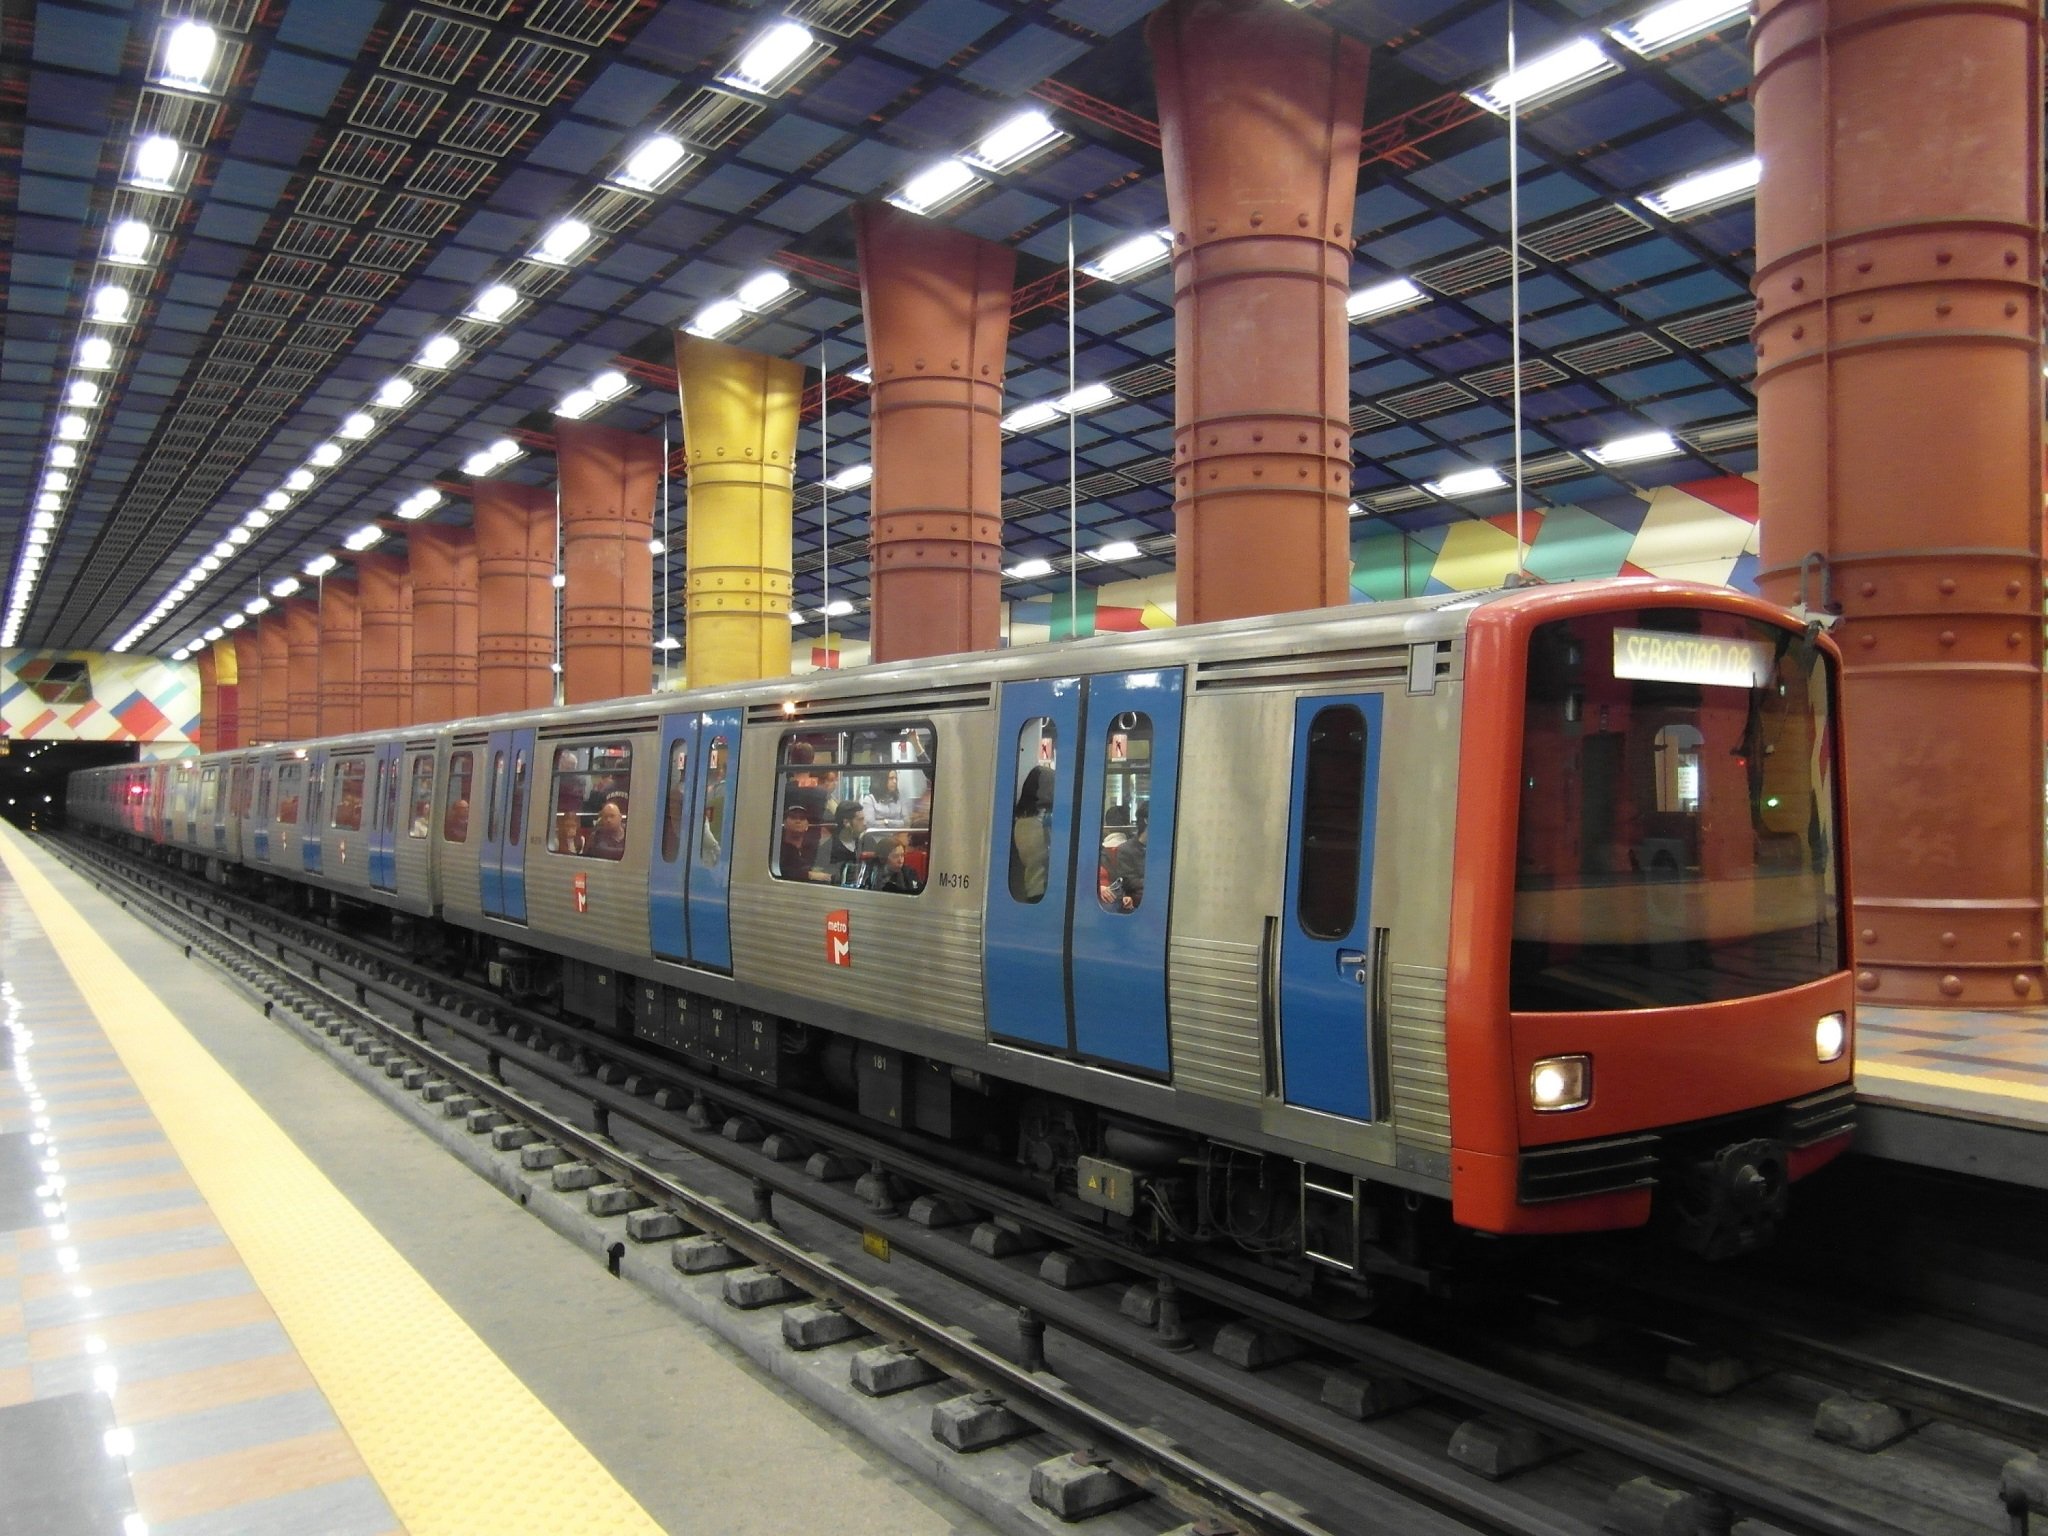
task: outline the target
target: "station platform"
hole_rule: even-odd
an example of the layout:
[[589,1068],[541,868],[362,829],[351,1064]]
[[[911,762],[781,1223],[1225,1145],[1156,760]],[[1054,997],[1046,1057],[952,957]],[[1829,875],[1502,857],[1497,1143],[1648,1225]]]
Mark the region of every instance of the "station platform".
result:
[[2038,1188],[2048,1188],[2048,1008],[2001,1011],[1900,1009],[1864,1006],[1857,1010],[1858,1153],[1863,1154]]
[[0,827],[0,1417],[0,1536],[452,1536],[456,1533],[782,1532],[805,1527],[924,1536],[986,1527],[814,1413],[730,1349],[601,1267],[455,1162],[220,981],[8,828]]

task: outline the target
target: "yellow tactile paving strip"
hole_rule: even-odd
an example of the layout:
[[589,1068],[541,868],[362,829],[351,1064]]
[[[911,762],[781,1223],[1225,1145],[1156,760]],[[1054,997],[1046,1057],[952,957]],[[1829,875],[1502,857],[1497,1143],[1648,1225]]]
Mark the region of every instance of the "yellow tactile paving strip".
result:
[[[659,1533],[660,1527],[233,1080],[25,856],[17,833],[0,828],[0,854],[60,957],[389,1501],[411,1536],[520,1532]],[[329,1454],[329,1446],[294,1447],[301,1459]]]

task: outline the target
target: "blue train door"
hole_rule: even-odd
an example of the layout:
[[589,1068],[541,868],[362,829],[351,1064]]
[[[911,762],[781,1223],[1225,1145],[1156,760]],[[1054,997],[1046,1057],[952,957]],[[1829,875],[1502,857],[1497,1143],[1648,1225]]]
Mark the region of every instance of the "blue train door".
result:
[[328,759],[325,750],[317,750],[310,753],[306,761],[306,780],[301,813],[300,828],[302,867],[307,872],[318,874],[322,872],[322,842],[325,826],[325,799]]
[[740,710],[665,716],[661,749],[663,808],[659,841],[649,881],[650,936],[655,954],[710,969],[731,969],[729,902],[731,837],[737,807],[734,793],[740,742]]
[[1279,1020],[1283,1095],[1289,1104],[1359,1119],[1381,1118],[1386,1085],[1373,1040],[1375,1000],[1384,994],[1384,947],[1372,922],[1371,904],[1382,700],[1375,694],[1304,698],[1296,704],[1287,878],[1280,943]]
[[485,788],[484,839],[479,852],[481,908],[486,916],[501,917],[506,916],[503,880],[503,840],[509,789],[509,731],[490,733],[484,751],[483,778]]
[[[1166,1075],[1170,1062],[1165,966],[1183,683],[1182,671],[1170,669],[1011,685],[1004,687],[985,946],[985,981],[992,1035],[1073,1052],[1087,1061]],[[1038,843],[1028,821],[1035,815],[1044,830],[1045,883],[1040,900],[1026,845]],[[1034,769],[1049,768],[1037,792],[1027,793]],[[1041,799],[1049,780],[1052,805],[1026,804]]]
[[481,895],[485,915],[521,923],[527,922],[525,879],[525,837],[535,766],[535,732],[530,729],[492,732],[487,747],[489,792],[482,859]]
[[399,792],[403,749],[401,744],[391,743],[379,747],[375,756],[370,820],[369,873],[372,888],[388,892],[396,890],[396,827],[399,811]]

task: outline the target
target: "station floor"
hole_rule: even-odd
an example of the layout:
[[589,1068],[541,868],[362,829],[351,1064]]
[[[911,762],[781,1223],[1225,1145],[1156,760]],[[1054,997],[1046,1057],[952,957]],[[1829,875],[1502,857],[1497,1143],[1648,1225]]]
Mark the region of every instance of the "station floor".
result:
[[1867,1154],[2048,1189],[2048,1007],[2007,1010],[1936,1010],[1865,1007],[1857,1009],[1858,1150]]
[[483,1183],[154,932],[145,929],[10,829],[0,834],[0,1536],[413,1536],[584,1533],[980,1532],[985,1526],[783,1392],[736,1353],[626,1284]]

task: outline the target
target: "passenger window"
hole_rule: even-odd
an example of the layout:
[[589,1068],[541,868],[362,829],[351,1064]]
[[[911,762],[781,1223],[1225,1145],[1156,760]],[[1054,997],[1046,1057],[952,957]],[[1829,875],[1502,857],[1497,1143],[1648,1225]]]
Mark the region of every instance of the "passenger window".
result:
[[511,795],[506,833],[509,846],[518,846],[522,843],[524,822],[526,818],[528,761],[526,750],[522,749],[515,754]]
[[559,854],[613,860],[622,859],[631,804],[631,743],[627,741],[602,741],[559,746],[554,753],[551,806],[553,822],[547,850]]
[[342,830],[361,830],[363,819],[366,766],[362,760],[354,759],[338,763],[334,771],[332,828]]
[[1050,717],[1036,717],[1023,723],[1017,745],[1015,780],[1018,787],[1012,815],[1012,836],[1008,882],[1012,898],[1031,905],[1043,901],[1046,891],[1050,849],[1050,818],[1055,802],[1057,767],[1057,730]]
[[505,764],[505,755],[501,750],[492,754],[488,790],[486,838],[488,843],[497,843],[500,833],[499,822],[500,804]]
[[421,753],[412,760],[408,836],[415,838],[426,838],[430,827],[433,784],[433,759],[430,753]]
[[1355,925],[1365,797],[1366,726],[1361,711],[1353,705],[1323,708],[1311,720],[1306,741],[1297,898],[1298,921],[1305,935],[1330,941],[1348,936]]
[[699,863],[708,868],[717,868],[722,858],[722,839],[725,834],[729,748],[728,739],[721,734],[710,742],[704,773],[703,802],[698,854]]
[[400,773],[396,761],[380,762],[380,775],[382,779],[382,829],[388,832],[395,830],[397,817],[397,803]]
[[777,844],[770,870],[778,878],[914,895],[922,890],[929,876],[935,733],[929,725],[850,727],[787,733],[779,745],[777,776]]
[[308,772],[306,779],[306,805],[305,824],[314,828],[320,827],[323,801],[324,781],[317,768]]
[[279,773],[276,821],[282,825],[296,825],[300,818],[300,806],[304,769],[303,763],[295,761],[283,764]]
[[1104,909],[1116,913],[1132,913],[1142,905],[1145,889],[1153,731],[1148,713],[1127,711],[1115,717],[1106,728],[1103,751],[1104,779],[1098,876],[1099,899]]
[[465,750],[452,753],[449,762],[449,784],[443,822],[442,835],[445,842],[466,843],[469,832],[471,802],[474,785],[475,755],[473,751]]
[[672,745],[664,807],[662,858],[664,863],[674,863],[680,850],[683,823],[686,812],[686,776],[688,749],[686,740],[677,739]]

